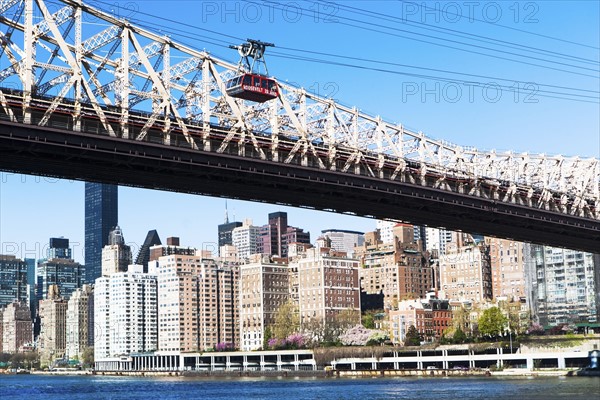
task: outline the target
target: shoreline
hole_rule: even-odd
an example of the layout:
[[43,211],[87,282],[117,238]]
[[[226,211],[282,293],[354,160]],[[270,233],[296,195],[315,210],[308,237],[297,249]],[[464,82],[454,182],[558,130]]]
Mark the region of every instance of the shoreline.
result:
[[[439,370],[373,370],[357,371],[341,370],[287,371],[95,371],[87,370],[65,371],[31,371],[29,375],[60,376],[103,376],[126,377],[153,377],[214,378],[218,377],[231,378],[259,377],[272,378],[371,378],[379,377],[383,378],[404,377],[437,377],[441,378],[454,377],[557,377],[600,376],[600,374],[589,374],[585,371],[572,369],[558,370],[542,370],[508,369],[496,371],[492,371],[485,369],[467,371],[461,370]],[[5,375],[18,375],[15,373],[9,373]]]

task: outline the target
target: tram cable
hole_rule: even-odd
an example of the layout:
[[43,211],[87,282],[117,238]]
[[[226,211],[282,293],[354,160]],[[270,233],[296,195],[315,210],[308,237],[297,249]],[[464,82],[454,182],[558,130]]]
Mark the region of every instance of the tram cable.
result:
[[[480,82],[437,76],[418,74],[354,64],[337,62],[330,60],[300,56],[278,52],[272,52],[272,56],[307,62],[323,63],[345,67],[416,77],[432,80],[437,80],[445,82],[458,82],[469,85],[482,87],[489,84]],[[357,61],[382,64],[410,68],[428,70],[436,72],[498,80],[520,83],[529,83],[524,81],[505,78],[500,78],[474,74],[401,64],[383,61],[341,55],[286,47],[277,47],[289,51],[347,59]],[[201,40],[198,35],[191,36],[187,30],[183,30],[164,25],[153,23],[147,26],[148,22],[138,18],[131,18],[132,21],[149,30],[156,30],[156,26],[164,27],[163,33],[171,33],[175,35],[196,41],[209,43],[226,49],[234,43],[225,40],[204,36],[210,40]],[[599,96],[591,96],[543,90],[536,90],[540,96],[591,103],[598,103],[589,99],[597,100]],[[136,14],[158,19],[197,30],[239,40],[240,38],[230,35],[173,20],[145,12],[136,12]],[[599,92],[590,90],[538,83],[534,85],[545,87],[598,94]],[[510,90],[515,90],[515,88],[504,85],[498,86]],[[100,0],[95,1],[110,6],[110,3]],[[548,94],[553,94],[570,97],[548,96]],[[212,42],[217,39],[220,43]]]
[[[447,34],[490,44],[498,43],[507,47],[519,50],[532,51],[538,54],[546,54],[552,57],[556,57],[562,59],[570,59],[577,62],[599,65],[600,61],[557,52],[536,47],[517,43],[486,36],[480,35],[440,26],[434,26],[421,21],[417,23],[408,19],[385,14],[347,5],[342,3],[335,3],[337,7],[347,10],[350,12],[366,16],[389,21],[394,23],[407,24],[414,27],[414,28],[428,30],[440,33],[450,32]],[[304,0],[316,4],[320,4],[327,5],[329,2],[321,0]],[[460,18],[460,15],[454,14]],[[438,11],[442,10],[434,9]]]
[[[395,32],[400,32],[436,40],[448,42],[455,44],[473,47],[485,50],[502,53],[523,58],[561,65],[571,68],[587,71],[598,72],[598,69],[589,68],[551,60],[491,48],[430,35],[420,34],[403,29],[381,25],[376,23],[361,21],[350,17],[335,16],[337,18],[352,22],[336,22],[339,24],[390,36],[397,37],[442,47],[480,55],[528,65],[535,66],[546,69],[554,70],[566,73],[590,77],[600,79],[600,76],[592,75],[549,66],[515,59],[468,49],[403,35]],[[279,3],[267,0],[263,0],[263,3],[273,4],[273,8],[283,11],[285,10],[279,6]],[[244,0],[248,3],[258,5],[262,3],[252,0]],[[298,9],[303,12],[314,13],[314,11],[299,7]],[[381,30],[380,28],[388,29],[393,32]],[[365,26],[357,25],[356,23],[367,25]]]

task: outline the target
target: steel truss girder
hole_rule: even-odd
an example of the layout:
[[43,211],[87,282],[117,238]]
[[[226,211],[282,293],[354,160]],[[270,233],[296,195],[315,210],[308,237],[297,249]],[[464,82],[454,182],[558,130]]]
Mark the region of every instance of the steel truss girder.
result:
[[1,0],[0,3],[0,14],[2,14],[16,4],[22,1],[23,0]]
[[[20,46],[14,36],[2,36],[3,56],[9,59],[11,67],[0,72],[0,81],[16,74],[25,82],[30,70],[50,72],[37,85],[44,88],[62,85],[60,98],[52,103],[48,111],[58,108],[61,101],[89,102],[105,128],[116,136],[125,136],[131,109],[138,101],[149,114],[138,140],[148,140],[149,131],[162,131],[162,143],[169,144],[173,130],[181,131],[192,149],[202,140],[205,149],[211,149],[206,135],[195,139],[190,136],[188,124],[178,113],[184,107],[187,121],[200,122],[205,129],[214,122],[228,130],[214,150],[225,153],[234,147],[242,154],[251,149],[259,158],[312,166],[317,168],[427,185],[443,190],[469,194],[488,199],[600,220],[600,164],[599,159],[483,151],[429,138],[421,132],[413,132],[398,124],[394,124],[280,82],[280,98],[261,105],[229,97],[225,91],[225,82],[236,74],[237,66],[153,33],[91,7],[78,0],[62,0],[65,6],[51,17],[43,0],[24,0],[30,7],[46,18],[35,26],[31,21],[11,21],[0,16],[0,32],[16,29],[31,41]],[[120,99],[115,101],[122,119],[119,127],[108,124],[103,109],[113,104],[109,93]],[[83,35],[79,43],[58,30],[60,25],[73,21]],[[82,25],[77,13],[87,18],[97,18],[103,25],[102,29]],[[118,44],[132,48],[125,57],[114,51]],[[7,10],[19,1],[0,1],[0,10]],[[42,53],[59,48],[56,57],[42,59]],[[81,95],[74,99],[67,98],[72,89]],[[107,54],[105,46],[111,43],[114,47]],[[5,99],[0,97],[2,108],[6,110]],[[170,65],[175,57],[184,61]],[[53,117],[49,111],[45,122]],[[72,118],[79,118],[75,110]]]
[[600,242],[600,221],[538,210],[419,185],[280,163],[233,155],[160,145],[80,132],[68,132],[60,129],[29,127],[19,123],[10,123],[0,119],[0,168],[16,172],[24,172],[71,179],[80,179],[207,195],[226,196],[257,201],[275,201],[292,206],[307,206],[325,210],[379,218],[405,219],[417,224],[438,225],[495,236],[591,252],[596,251]]

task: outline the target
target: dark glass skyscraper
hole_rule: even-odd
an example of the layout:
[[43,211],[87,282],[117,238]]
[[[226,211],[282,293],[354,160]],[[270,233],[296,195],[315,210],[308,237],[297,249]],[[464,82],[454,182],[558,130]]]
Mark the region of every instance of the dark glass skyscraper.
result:
[[233,230],[237,227],[241,227],[243,224],[240,222],[226,222],[226,223],[218,225],[218,240],[219,252],[221,247],[228,244],[230,245],[233,243],[232,238],[232,234]]
[[26,262],[11,255],[0,255],[0,309],[10,304],[15,300],[24,303],[28,300],[28,293],[27,289],[28,279],[28,266]]
[[93,284],[96,278],[102,276],[102,248],[108,243],[110,231],[118,225],[118,186],[95,183],[85,183],[85,258],[86,282]]

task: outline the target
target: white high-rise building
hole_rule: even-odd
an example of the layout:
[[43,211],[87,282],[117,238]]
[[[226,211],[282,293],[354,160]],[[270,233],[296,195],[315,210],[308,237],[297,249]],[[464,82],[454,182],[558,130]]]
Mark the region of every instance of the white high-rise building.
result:
[[555,326],[560,324],[597,323],[600,319],[600,275],[596,271],[600,266],[600,255],[565,249],[538,245],[526,244],[524,251],[526,261],[527,281],[527,287],[533,320],[543,325]]
[[110,300],[110,277],[102,277],[95,280],[94,291],[95,289],[94,302],[94,320],[95,324],[94,341],[94,358],[98,359],[110,357]]
[[157,276],[149,273],[143,273],[143,266],[130,265],[127,272],[119,272],[96,280],[94,316],[97,330],[94,346],[95,359],[103,358],[126,354],[156,350],[158,346],[158,331],[157,316],[158,310],[157,295]]
[[394,240],[394,231],[393,233],[394,226],[398,223],[395,221],[381,220],[377,220],[376,225],[377,230],[379,230],[379,236],[382,243],[392,243]]
[[239,259],[244,260],[249,259],[250,255],[258,253],[258,243],[260,239],[260,227],[252,225],[252,219],[246,219],[242,226],[234,228],[232,232],[232,243],[236,248]]
[[425,242],[426,250],[430,251],[437,250],[439,255],[443,255],[446,251],[446,245],[452,241],[452,231],[447,231],[449,230],[427,227],[426,226],[425,233]]
[[331,248],[337,251],[341,251],[346,252],[349,257],[352,257],[354,253],[354,248],[357,246],[362,246],[364,243],[364,233],[360,232],[344,230],[328,229],[330,230],[323,230],[322,234],[330,239],[331,243]]

